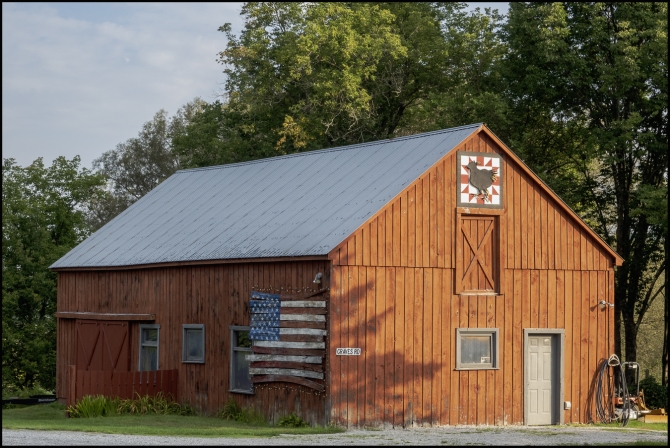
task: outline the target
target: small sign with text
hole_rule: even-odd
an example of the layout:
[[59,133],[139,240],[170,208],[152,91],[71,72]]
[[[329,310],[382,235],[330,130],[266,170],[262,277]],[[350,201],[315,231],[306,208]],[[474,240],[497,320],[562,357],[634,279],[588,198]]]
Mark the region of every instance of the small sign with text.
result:
[[336,355],[340,356],[341,355],[361,355],[361,348],[336,348]]

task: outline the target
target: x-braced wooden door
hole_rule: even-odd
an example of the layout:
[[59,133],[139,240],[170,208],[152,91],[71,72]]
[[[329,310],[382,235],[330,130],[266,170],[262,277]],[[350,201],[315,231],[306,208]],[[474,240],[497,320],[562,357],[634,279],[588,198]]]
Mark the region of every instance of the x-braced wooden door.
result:
[[88,320],[76,320],[76,360],[77,370],[108,371],[129,371],[129,326],[127,322]]
[[499,293],[499,241],[498,220],[496,216],[469,215],[457,214],[456,257],[456,293],[468,292],[489,293]]

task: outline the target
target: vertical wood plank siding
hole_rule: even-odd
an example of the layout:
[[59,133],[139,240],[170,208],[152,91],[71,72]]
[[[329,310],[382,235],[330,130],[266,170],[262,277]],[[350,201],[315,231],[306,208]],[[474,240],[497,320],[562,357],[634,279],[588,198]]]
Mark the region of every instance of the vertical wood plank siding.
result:
[[[454,295],[456,252],[456,160],[454,151],[425,173],[331,253],[332,277],[339,280],[331,292],[332,341],[329,347],[332,396],[331,422],[347,426],[408,426],[440,424],[523,424],[523,328],[556,328],[565,330],[564,371],[564,401],[572,401],[572,409],[564,411],[564,423],[589,422],[594,418],[589,392],[598,361],[611,353],[613,311],[600,311],[598,300],[613,301],[613,259],[551,197],[518,166],[503,155],[504,210],[500,217],[500,295],[482,296]],[[500,369],[479,371],[455,371],[455,339],[457,327],[499,328]],[[496,153],[503,153],[491,139],[480,133],[456,150]],[[361,347],[362,357],[335,356],[336,347]]]
[[[152,323],[160,324],[159,369],[179,369],[179,398],[203,411],[216,412],[232,397],[242,406],[252,406],[264,413],[272,422],[293,412],[310,422],[326,424],[328,416],[325,408],[326,396],[299,385],[286,383],[271,383],[255,386],[255,395],[229,394],[230,350],[230,325],[249,325],[249,296],[252,288],[264,290],[270,288],[284,292],[307,290],[314,287],[312,280],[317,272],[323,272],[322,287],[330,287],[330,269],[328,261],[299,262],[249,263],[157,268],[121,271],[58,272],[58,310],[104,313],[154,313],[156,317]],[[58,319],[57,397],[68,397],[67,366],[75,363],[75,319]],[[205,364],[182,364],[182,324],[205,324]],[[130,370],[138,370],[139,346],[139,323],[132,321],[130,329]]]

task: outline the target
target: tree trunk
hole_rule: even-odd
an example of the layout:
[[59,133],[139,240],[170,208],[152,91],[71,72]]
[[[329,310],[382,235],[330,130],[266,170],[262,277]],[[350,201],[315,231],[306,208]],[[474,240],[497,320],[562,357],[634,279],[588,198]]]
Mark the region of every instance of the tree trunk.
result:
[[[669,326],[669,322],[670,318],[669,309],[668,283],[667,278],[667,263],[666,265],[665,275],[664,300],[664,328],[662,362],[661,381],[663,386],[668,386],[668,348]],[[668,247],[667,232],[667,225],[666,227],[666,237],[664,247],[666,259],[667,260]]]
[[624,361],[629,362],[636,361],[637,353],[637,346],[636,342],[637,336],[637,329],[635,323],[634,307],[627,307],[623,312],[625,347],[625,356]]

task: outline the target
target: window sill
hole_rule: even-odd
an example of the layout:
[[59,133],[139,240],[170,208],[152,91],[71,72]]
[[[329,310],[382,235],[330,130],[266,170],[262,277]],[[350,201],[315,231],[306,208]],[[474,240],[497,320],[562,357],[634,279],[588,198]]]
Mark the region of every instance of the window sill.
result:
[[463,296],[502,296],[503,294],[493,291],[463,291],[459,293],[458,294],[458,295]]
[[192,360],[182,360],[182,363],[195,364],[205,364],[205,361],[203,360],[198,361]]
[[245,390],[229,389],[229,392],[234,393],[244,394],[249,395],[254,395],[256,394],[252,391]]
[[483,367],[456,367],[455,370],[460,371],[468,371],[489,370],[500,370],[500,367],[481,366]]

